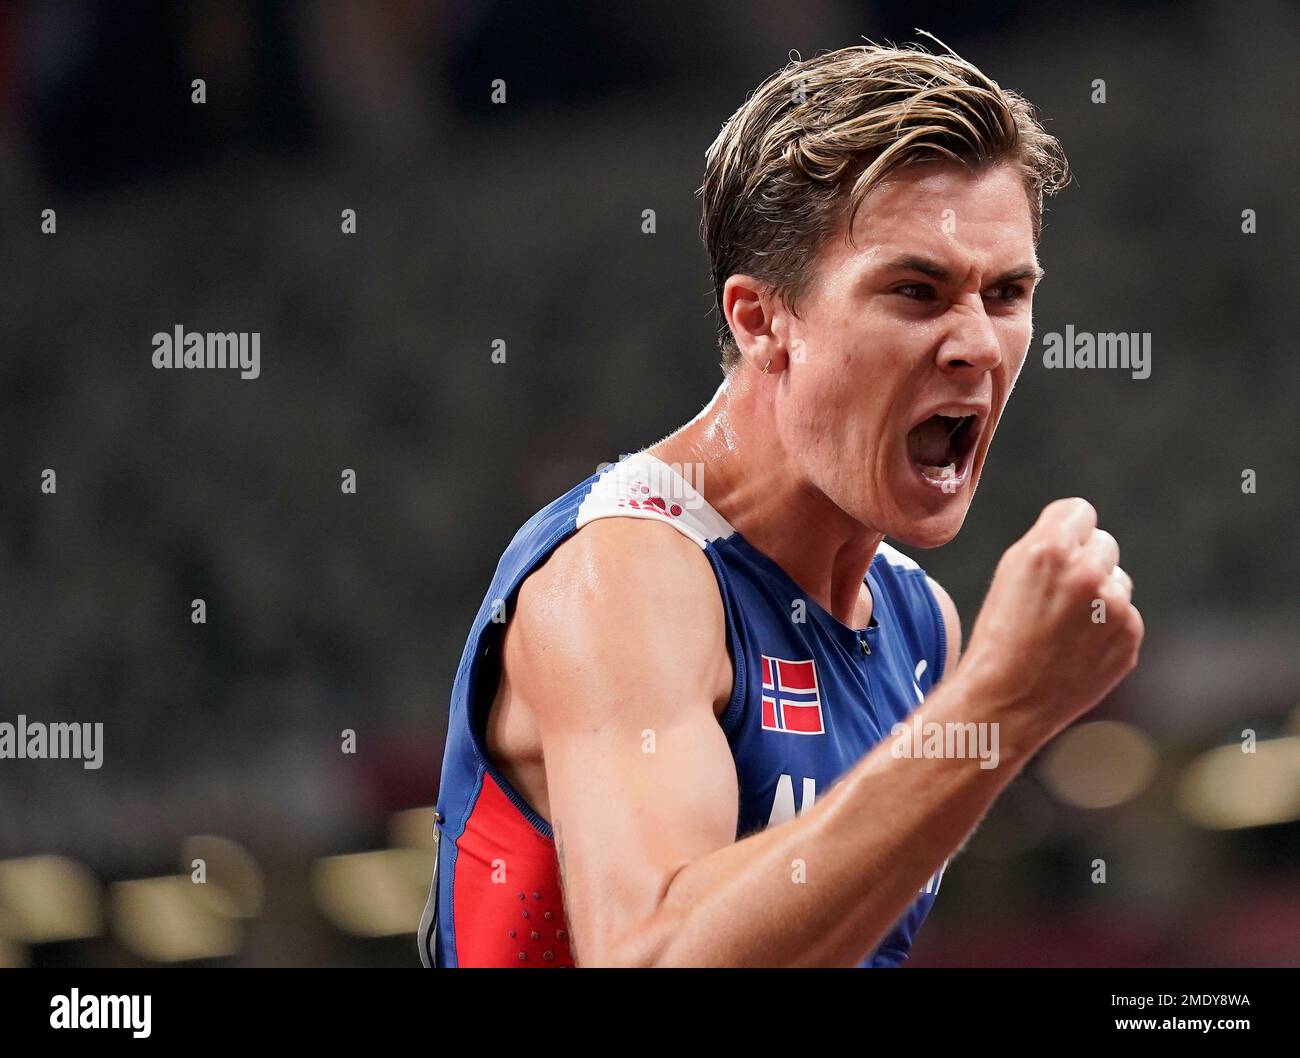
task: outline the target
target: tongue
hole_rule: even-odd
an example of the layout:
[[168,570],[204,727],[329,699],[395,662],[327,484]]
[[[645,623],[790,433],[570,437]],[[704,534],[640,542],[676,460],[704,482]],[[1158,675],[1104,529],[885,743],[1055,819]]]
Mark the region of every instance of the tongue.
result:
[[939,467],[947,465],[951,460],[949,456],[949,433],[940,417],[934,415],[913,429],[908,436],[908,447],[909,455],[914,461],[923,465]]

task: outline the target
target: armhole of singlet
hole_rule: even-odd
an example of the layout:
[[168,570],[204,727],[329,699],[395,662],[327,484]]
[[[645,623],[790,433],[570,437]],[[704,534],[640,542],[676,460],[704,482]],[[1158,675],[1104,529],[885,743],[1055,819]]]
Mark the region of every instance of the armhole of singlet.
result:
[[901,582],[905,584],[909,581],[917,587],[930,619],[934,652],[934,656],[928,660],[932,666],[933,675],[931,685],[936,685],[946,673],[948,635],[942,611],[924,570],[911,558],[883,541],[877,551],[878,557],[882,557]]
[[943,611],[924,571],[919,571],[918,583],[928,603],[934,628],[936,644],[935,673],[931,686],[938,684],[944,677],[946,673],[948,636]]
[[598,477],[578,507],[575,531],[596,520],[612,517],[629,517],[660,522],[671,526],[698,546],[710,563],[721,599],[726,630],[726,646],[733,674],[732,690],[727,706],[718,720],[729,739],[743,707],[746,681],[746,670],[743,638],[734,617],[730,587],[717,548],[735,534],[735,528],[709,504],[701,492],[674,466],[663,462],[645,450],[612,465]]
[[509,780],[489,754],[487,743],[487,731],[490,711],[502,678],[502,650],[511,612],[523,583],[573,531],[567,529],[553,535],[519,574],[503,600],[507,619],[499,624],[488,619],[480,628],[475,645],[475,656],[466,693],[467,722],[471,746],[483,770],[540,836],[553,842],[553,832],[550,824]]
[[[475,645],[476,657],[467,693],[468,722],[471,745],[484,770],[539,834],[548,840],[554,840],[551,826],[513,785],[490,756],[487,746],[487,728],[490,709],[501,680],[501,652],[508,620],[493,631],[491,620],[481,628]],[[546,561],[556,549],[593,521],[608,517],[640,518],[673,525],[700,547],[714,572],[715,583],[720,594],[726,631],[726,641],[733,672],[732,696],[718,721],[729,738],[739,717],[744,698],[745,674],[743,647],[731,616],[730,591],[715,551],[704,539],[684,526],[649,513],[619,510],[600,514],[553,536],[537,553],[526,569],[521,572],[506,597],[505,608],[510,613],[524,581]]]
[[634,510],[601,510],[580,524],[578,529],[602,519],[616,517],[637,518],[672,526],[698,546],[711,566],[721,602],[725,627],[725,640],[733,675],[732,691],[727,705],[718,721],[729,740],[738,722],[744,703],[747,670],[742,639],[733,617],[730,587],[715,544],[716,538],[707,537],[696,527],[652,513]]
[[714,571],[715,578],[721,597],[726,633],[727,648],[730,657],[733,676],[732,692],[727,706],[718,722],[729,741],[730,741],[741,718],[746,694],[747,673],[744,645],[735,621],[730,588],[723,565],[715,548],[709,546],[704,552]]

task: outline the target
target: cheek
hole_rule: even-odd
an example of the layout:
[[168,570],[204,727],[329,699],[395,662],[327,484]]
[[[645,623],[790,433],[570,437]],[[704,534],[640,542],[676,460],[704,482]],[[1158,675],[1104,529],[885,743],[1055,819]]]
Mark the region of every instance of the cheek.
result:
[[820,463],[852,441],[859,409],[854,406],[853,394],[862,388],[852,382],[851,360],[837,353],[809,357],[805,363],[794,365],[777,406],[779,428],[786,451],[815,457]]
[[1010,383],[1014,385],[1020,374],[1028,357],[1030,337],[1027,329],[1024,335],[1018,337],[1009,350],[1004,362]]
[[1014,381],[1019,374],[1027,358],[1032,340],[1032,318],[1026,318],[1012,322],[999,334],[1003,353],[1003,369],[1007,376]]
[[837,374],[836,365],[830,357],[818,356],[800,364],[795,364],[789,376],[784,395],[779,405],[783,430],[792,444],[806,444],[825,433],[827,425],[837,418],[836,405],[837,398],[835,380]]
[[1014,321],[1008,343],[1012,352],[1018,354],[1022,361],[1033,338],[1033,320],[1031,311]]

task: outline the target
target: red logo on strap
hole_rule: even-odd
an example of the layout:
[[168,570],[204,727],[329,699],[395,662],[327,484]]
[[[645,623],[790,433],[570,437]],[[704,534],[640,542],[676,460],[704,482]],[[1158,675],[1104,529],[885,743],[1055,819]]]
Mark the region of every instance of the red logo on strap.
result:
[[668,504],[661,496],[651,496],[649,486],[642,483],[635,483],[630,487],[631,496],[625,500],[620,499],[618,505],[630,507],[639,510],[644,510],[670,517],[676,517],[682,514],[682,507],[676,503]]

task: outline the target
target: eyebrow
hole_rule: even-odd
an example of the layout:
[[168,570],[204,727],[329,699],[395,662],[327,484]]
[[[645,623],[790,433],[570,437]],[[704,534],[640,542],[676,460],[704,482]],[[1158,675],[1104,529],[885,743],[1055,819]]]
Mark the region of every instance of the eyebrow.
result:
[[[905,255],[883,266],[888,270],[911,271],[920,273],[940,282],[951,283],[954,277],[950,271],[931,259],[914,255]],[[999,275],[991,285],[999,285],[1024,279],[1031,278],[1037,282],[1042,280],[1046,273],[1037,263],[1033,262],[1015,267]]]

